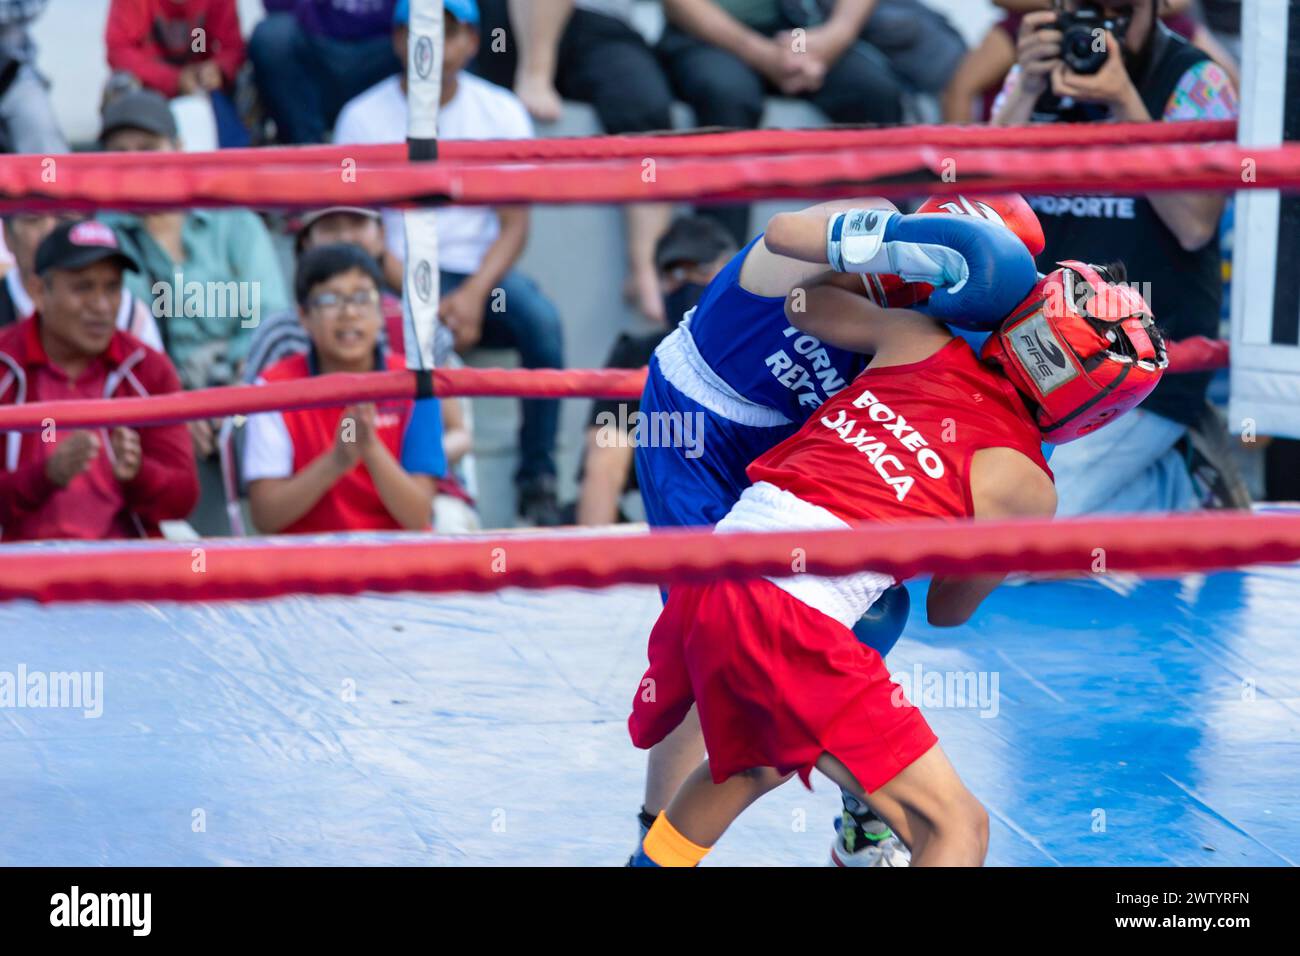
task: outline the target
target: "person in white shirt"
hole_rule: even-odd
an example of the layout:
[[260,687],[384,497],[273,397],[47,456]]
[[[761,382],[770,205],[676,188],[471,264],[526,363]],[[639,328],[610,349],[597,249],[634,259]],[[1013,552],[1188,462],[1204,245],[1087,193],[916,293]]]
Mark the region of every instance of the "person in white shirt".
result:
[[[527,242],[530,210],[513,207],[441,207],[436,214],[441,290],[439,316],[454,334],[458,352],[477,346],[516,349],[525,368],[558,368],[563,366],[562,328],[557,310],[532,280],[513,269]],[[443,0],[446,14],[441,106],[437,125],[440,140],[531,138],[533,126],[523,105],[514,94],[463,70],[479,49],[479,13],[475,0]],[[523,400],[519,469],[515,474],[521,517],[535,525],[560,524],[554,454],[559,414],[558,400]],[[379,83],[344,105],[335,127],[334,141],[342,145],[404,142],[407,130],[406,78],[404,72]],[[394,47],[404,63],[408,37],[409,2],[399,0],[394,15]],[[391,252],[401,260],[406,255],[399,211],[385,212],[385,231]]]

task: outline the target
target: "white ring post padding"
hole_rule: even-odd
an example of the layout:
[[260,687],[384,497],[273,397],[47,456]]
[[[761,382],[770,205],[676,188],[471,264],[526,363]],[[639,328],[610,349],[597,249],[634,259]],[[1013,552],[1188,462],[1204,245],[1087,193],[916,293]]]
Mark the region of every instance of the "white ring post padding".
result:
[[[1279,226],[1282,221],[1282,198],[1276,190],[1243,190],[1236,193],[1231,313],[1231,343],[1232,365],[1229,428],[1236,434],[1247,428],[1259,433],[1300,439],[1300,344],[1274,341],[1275,304],[1277,296]],[[1298,0],[1246,0],[1243,8],[1242,103],[1238,137],[1241,147],[1272,147],[1281,144],[1287,134],[1284,123],[1289,98],[1293,102],[1300,97],[1300,84],[1294,76],[1288,90],[1288,37],[1293,27],[1291,20],[1300,16]],[[1300,310],[1300,302],[1291,302],[1288,307]],[[1296,263],[1285,263],[1284,269],[1296,269]]]
[[[411,369],[432,369],[434,362],[434,335],[440,299],[436,213],[430,209],[408,209],[403,216],[406,256],[404,267],[403,313],[406,366]],[[438,115],[442,91],[444,17],[443,0],[410,0],[409,37],[407,55],[408,148],[412,159],[429,158],[425,151],[429,144],[436,144]]]

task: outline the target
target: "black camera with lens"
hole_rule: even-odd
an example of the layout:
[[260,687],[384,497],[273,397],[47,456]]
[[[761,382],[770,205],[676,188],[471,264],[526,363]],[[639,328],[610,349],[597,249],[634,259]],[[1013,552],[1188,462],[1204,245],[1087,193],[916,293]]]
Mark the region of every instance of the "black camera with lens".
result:
[[1131,20],[1130,15],[1106,16],[1103,10],[1086,6],[1074,12],[1060,12],[1053,26],[1062,33],[1061,50],[1062,59],[1068,69],[1078,74],[1091,75],[1100,71],[1108,57],[1104,32],[1108,31],[1122,44]]

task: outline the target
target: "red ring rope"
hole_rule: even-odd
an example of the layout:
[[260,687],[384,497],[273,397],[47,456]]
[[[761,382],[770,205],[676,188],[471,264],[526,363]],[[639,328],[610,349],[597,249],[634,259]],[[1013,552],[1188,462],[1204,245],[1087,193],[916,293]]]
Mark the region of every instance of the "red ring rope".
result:
[[463,205],[526,203],[612,203],[683,200],[733,202],[775,198],[848,197],[868,192],[890,197],[967,192],[1086,193],[1113,190],[1119,182],[1127,194],[1163,190],[1300,188],[1300,142],[1272,148],[1248,149],[1228,144],[1193,146],[1174,144],[1051,150],[946,149],[935,147],[882,148],[867,152],[851,149],[773,156],[668,158],[656,161],[651,177],[640,158],[505,164],[395,163],[342,170],[337,166],[272,166],[251,175],[247,166],[94,166],[49,177],[45,168],[34,163],[0,168],[0,211],[17,210],[126,208],[144,210],[235,205],[262,208],[316,208],[332,204],[376,206],[452,202]]
[[951,522],[928,520],[894,524],[865,524],[843,531],[798,531],[717,535],[707,531],[673,531],[603,538],[529,535],[468,540],[396,540],[263,546],[229,546],[213,542],[81,551],[72,556],[23,547],[0,552],[0,600],[75,601],[195,601],[266,598],[295,593],[494,591],[503,588],[602,587],[631,582],[669,584],[792,575],[794,566],[814,575],[839,575],[869,569],[903,578],[921,574],[996,574],[1025,571],[1091,573],[1103,562],[1105,570],[1160,574],[1300,560],[1300,516],[1220,514],[1113,518],[1077,521]]
[[[945,148],[1041,148],[1135,144],[1224,142],[1236,139],[1236,121],[1196,121],[1175,123],[1049,124],[1009,127],[942,125],[858,129],[843,127],[805,130],[705,131],[680,133],[517,140],[441,141],[438,160],[444,164],[472,162],[510,162],[686,156],[737,156],[853,149],[929,146]],[[404,163],[408,157],[406,144],[337,145],[234,149],[187,153],[84,153],[58,156],[56,168],[80,170],[122,166],[167,169],[191,166],[226,168],[241,164],[263,168],[278,165],[327,165],[336,171],[345,160],[368,164]],[[45,164],[51,157],[35,154],[0,156],[0,172]]]
[[[733,199],[860,194],[866,188],[885,195],[1006,190],[1080,192],[1124,183],[1125,190],[1300,186],[1300,144],[1251,151],[1224,144],[1187,149],[1185,142],[1229,135],[1228,125],[1154,124],[1138,128],[928,129],[918,147],[919,130],[777,132],[497,144],[449,144],[444,163],[416,166],[400,162],[399,147],[288,150],[269,165],[264,151],[145,164],[141,156],[0,159],[0,208],[167,208],[212,205],[312,208],[333,202],[373,205],[449,200],[461,203],[639,201],[650,199]],[[71,600],[245,599],[301,592],[496,590],[501,587],[605,586],[621,582],[674,583],[791,574],[793,557],[811,574],[841,574],[868,568],[904,578],[920,573],[1089,572],[1103,553],[1106,569],[1158,573],[1300,559],[1300,518],[1221,515],[971,524],[925,521],[838,531],[727,535],[688,531],[608,538],[505,537],[457,541],[400,540],[252,547],[220,544],[107,549],[69,555],[24,548],[0,550],[0,599]],[[41,403],[0,409],[0,431],[36,429],[52,418],[61,428],[162,422],[415,395],[415,373],[391,372],[110,401]],[[433,372],[439,394],[590,395],[629,398],[638,396],[645,371],[459,370]],[[1187,345],[1180,360],[1186,370],[1216,367],[1226,359],[1226,346]],[[363,148],[355,182],[342,182],[337,162]],[[638,156],[661,155],[653,182],[644,181]],[[1251,181],[1241,181],[1244,160],[1255,163]],[[545,167],[519,161],[552,159]],[[1072,144],[1090,148],[1044,150]],[[989,148],[1014,145],[1019,153]]]
[[[61,428],[94,428],[118,425],[147,426],[234,415],[410,398],[416,396],[416,376],[412,371],[388,371],[371,373],[325,375],[302,381],[218,387],[146,397],[46,402],[0,406],[0,431],[37,431],[52,423]],[[542,398],[590,398],[639,399],[645,381],[646,369],[565,370],[487,369],[433,369],[434,394],[445,396],[500,396]],[[1203,371],[1227,365],[1228,343],[1201,339],[1171,344],[1170,353],[1172,371]]]
[[[0,407],[0,431],[37,431],[51,422],[61,428],[93,428],[117,425],[149,426],[232,415],[416,398],[416,372],[404,370],[369,373],[324,375],[305,380],[207,388],[146,397],[44,402]],[[455,396],[572,397],[632,398],[640,395],[646,373],[644,368],[631,370],[483,369],[433,369],[434,394]]]

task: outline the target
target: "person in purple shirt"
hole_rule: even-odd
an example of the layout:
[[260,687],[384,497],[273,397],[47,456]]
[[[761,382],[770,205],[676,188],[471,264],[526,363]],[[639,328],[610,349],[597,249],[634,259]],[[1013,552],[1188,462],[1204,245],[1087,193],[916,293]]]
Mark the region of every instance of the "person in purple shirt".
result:
[[343,103],[401,69],[391,45],[392,18],[396,0],[264,0],[268,16],[255,27],[247,48],[260,96],[276,126],[276,141],[286,144],[323,143]]

